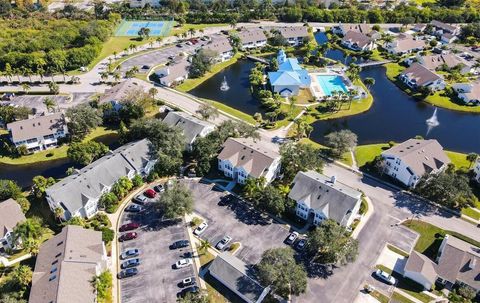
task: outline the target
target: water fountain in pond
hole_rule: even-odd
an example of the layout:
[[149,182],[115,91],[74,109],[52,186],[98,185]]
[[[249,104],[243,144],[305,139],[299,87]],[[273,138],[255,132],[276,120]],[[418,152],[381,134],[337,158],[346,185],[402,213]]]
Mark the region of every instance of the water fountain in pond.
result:
[[230,88],[227,82],[226,77],[225,75],[224,78],[221,84],[220,89],[222,91],[228,91]]
[[440,124],[437,117],[437,109],[436,107],[433,113],[432,117],[431,117],[425,121],[428,127],[427,132],[427,136],[432,129],[436,127]]

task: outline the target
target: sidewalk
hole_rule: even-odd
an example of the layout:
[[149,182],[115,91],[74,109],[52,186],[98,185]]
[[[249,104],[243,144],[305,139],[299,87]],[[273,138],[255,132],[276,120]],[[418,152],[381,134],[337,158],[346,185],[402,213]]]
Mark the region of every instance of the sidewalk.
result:
[[367,202],[368,208],[367,213],[366,213],[361,217],[360,222],[352,233],[351,236],[352,238],[356,239],[358,236],[360,232],[368,221],[373,213],[374,213],[374,207],[372,202],[369,197],[365,196],[365,201]]
[[10,261],[6,258],[4,257],[0,257],[0,264],[1,264],[6,267],[9,267],[24,260],[31,258],[33,256],[30,254],[25,254],[15,259]]
[[189,223],[190,223],[194,216],[193,214],[185,214],[184,219],[185,217],[185,222],[187,226],[187,232],[191,245],[192,251],[194,256],[198,256],[193,258],[195,266],[195,269],[198,277],[202,278],[200,279],[199,280],[200,288],[205,289],[207,289],[206,283],[203,279],[203,274],[201,274],[201,265],[197,248],[197,244],[199,244],[200,243],[196,237],[194,236],[191,228]]

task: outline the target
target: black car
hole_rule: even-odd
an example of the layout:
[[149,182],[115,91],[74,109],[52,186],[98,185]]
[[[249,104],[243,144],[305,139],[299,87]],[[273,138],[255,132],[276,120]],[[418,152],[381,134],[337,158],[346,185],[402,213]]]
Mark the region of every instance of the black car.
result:
[[182,248],[189,246],[189,241],[187,240],[181,240],[174,242],[170,247],[171,249],[175,249]]
[[125,211],[130,212],[139,212],[143,210],[143,209],[140,205],[134,204],[132,204],[128,206],[125,210]]
[[138,274],[138,269],[136,268],[129,268],[124,270],[123,270],[117,275],[118,279],[121,279],[134,276]]
[[176,47],[182,48],[184,46],[181,44],[177,44]]
[[140,259],[138,258],[134,258],[136,259],[130,259],[126,261],[121,264],[121,268],[124,269],[132,267],[136,267],[136,266],[140,265]]
[[143,64],[142,69],[150,69],[150,66],[146,65],[144,65]]
[[160,184],[155,186],[154,185],[153,189],[155,192],[160,193],[164,192],[165,191],[165,187],[162,185]]
[[233,202],[234,198],[235,197],[231,194],[227,194],[229,195],[224,196],[223,195],[220,199],[219,205],[221,206],[224,206],[232,202]]
[[199,287],[195,286],[191,286],[191,287],[184,288],[183,290],[179,292],[177,296],[180,297],[184,297],[189,293],[195,293],[199,291]]

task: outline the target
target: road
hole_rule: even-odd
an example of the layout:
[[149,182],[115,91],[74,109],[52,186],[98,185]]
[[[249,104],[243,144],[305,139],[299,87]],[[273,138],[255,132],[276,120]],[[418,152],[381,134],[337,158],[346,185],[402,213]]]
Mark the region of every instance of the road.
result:
[[458,232],[480,242],[480,234],[478,228],[473,225],[453,216],[449,213],[431,206],[408,195],[369,178],[362,177],[344,168],[334,165],[327,165],[324,170],[325,174],[331,176],[335,175],[339,181],[361,190],[371,199],[375,210],[357,238],[359,242],[359,255],[356,262],[334,270],[334,274],[327,278],[321,277],[309,280],[309,285],[307,293],[295,299],[294,302],[316,302],[321,294],[322,302],[348,303],[354,302],[365,282],[373,272],[376,261],[386,243],[398,235],[395,224],[412,217],[416,218],[446,229]]

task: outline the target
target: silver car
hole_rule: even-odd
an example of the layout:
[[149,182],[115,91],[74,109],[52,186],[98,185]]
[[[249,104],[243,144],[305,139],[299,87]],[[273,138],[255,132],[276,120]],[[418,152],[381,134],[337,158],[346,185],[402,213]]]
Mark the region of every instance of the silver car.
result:
[[384,282],[390,285],[394,285],[396,283],[396,279],[392,276],[386,272],[379,269],[375,272],[376,277],[383,281]]
[[222,250],[231,242],[232,238],[229,236],[225,236],[224,238],[217,243],[216,247],[218,250]]

